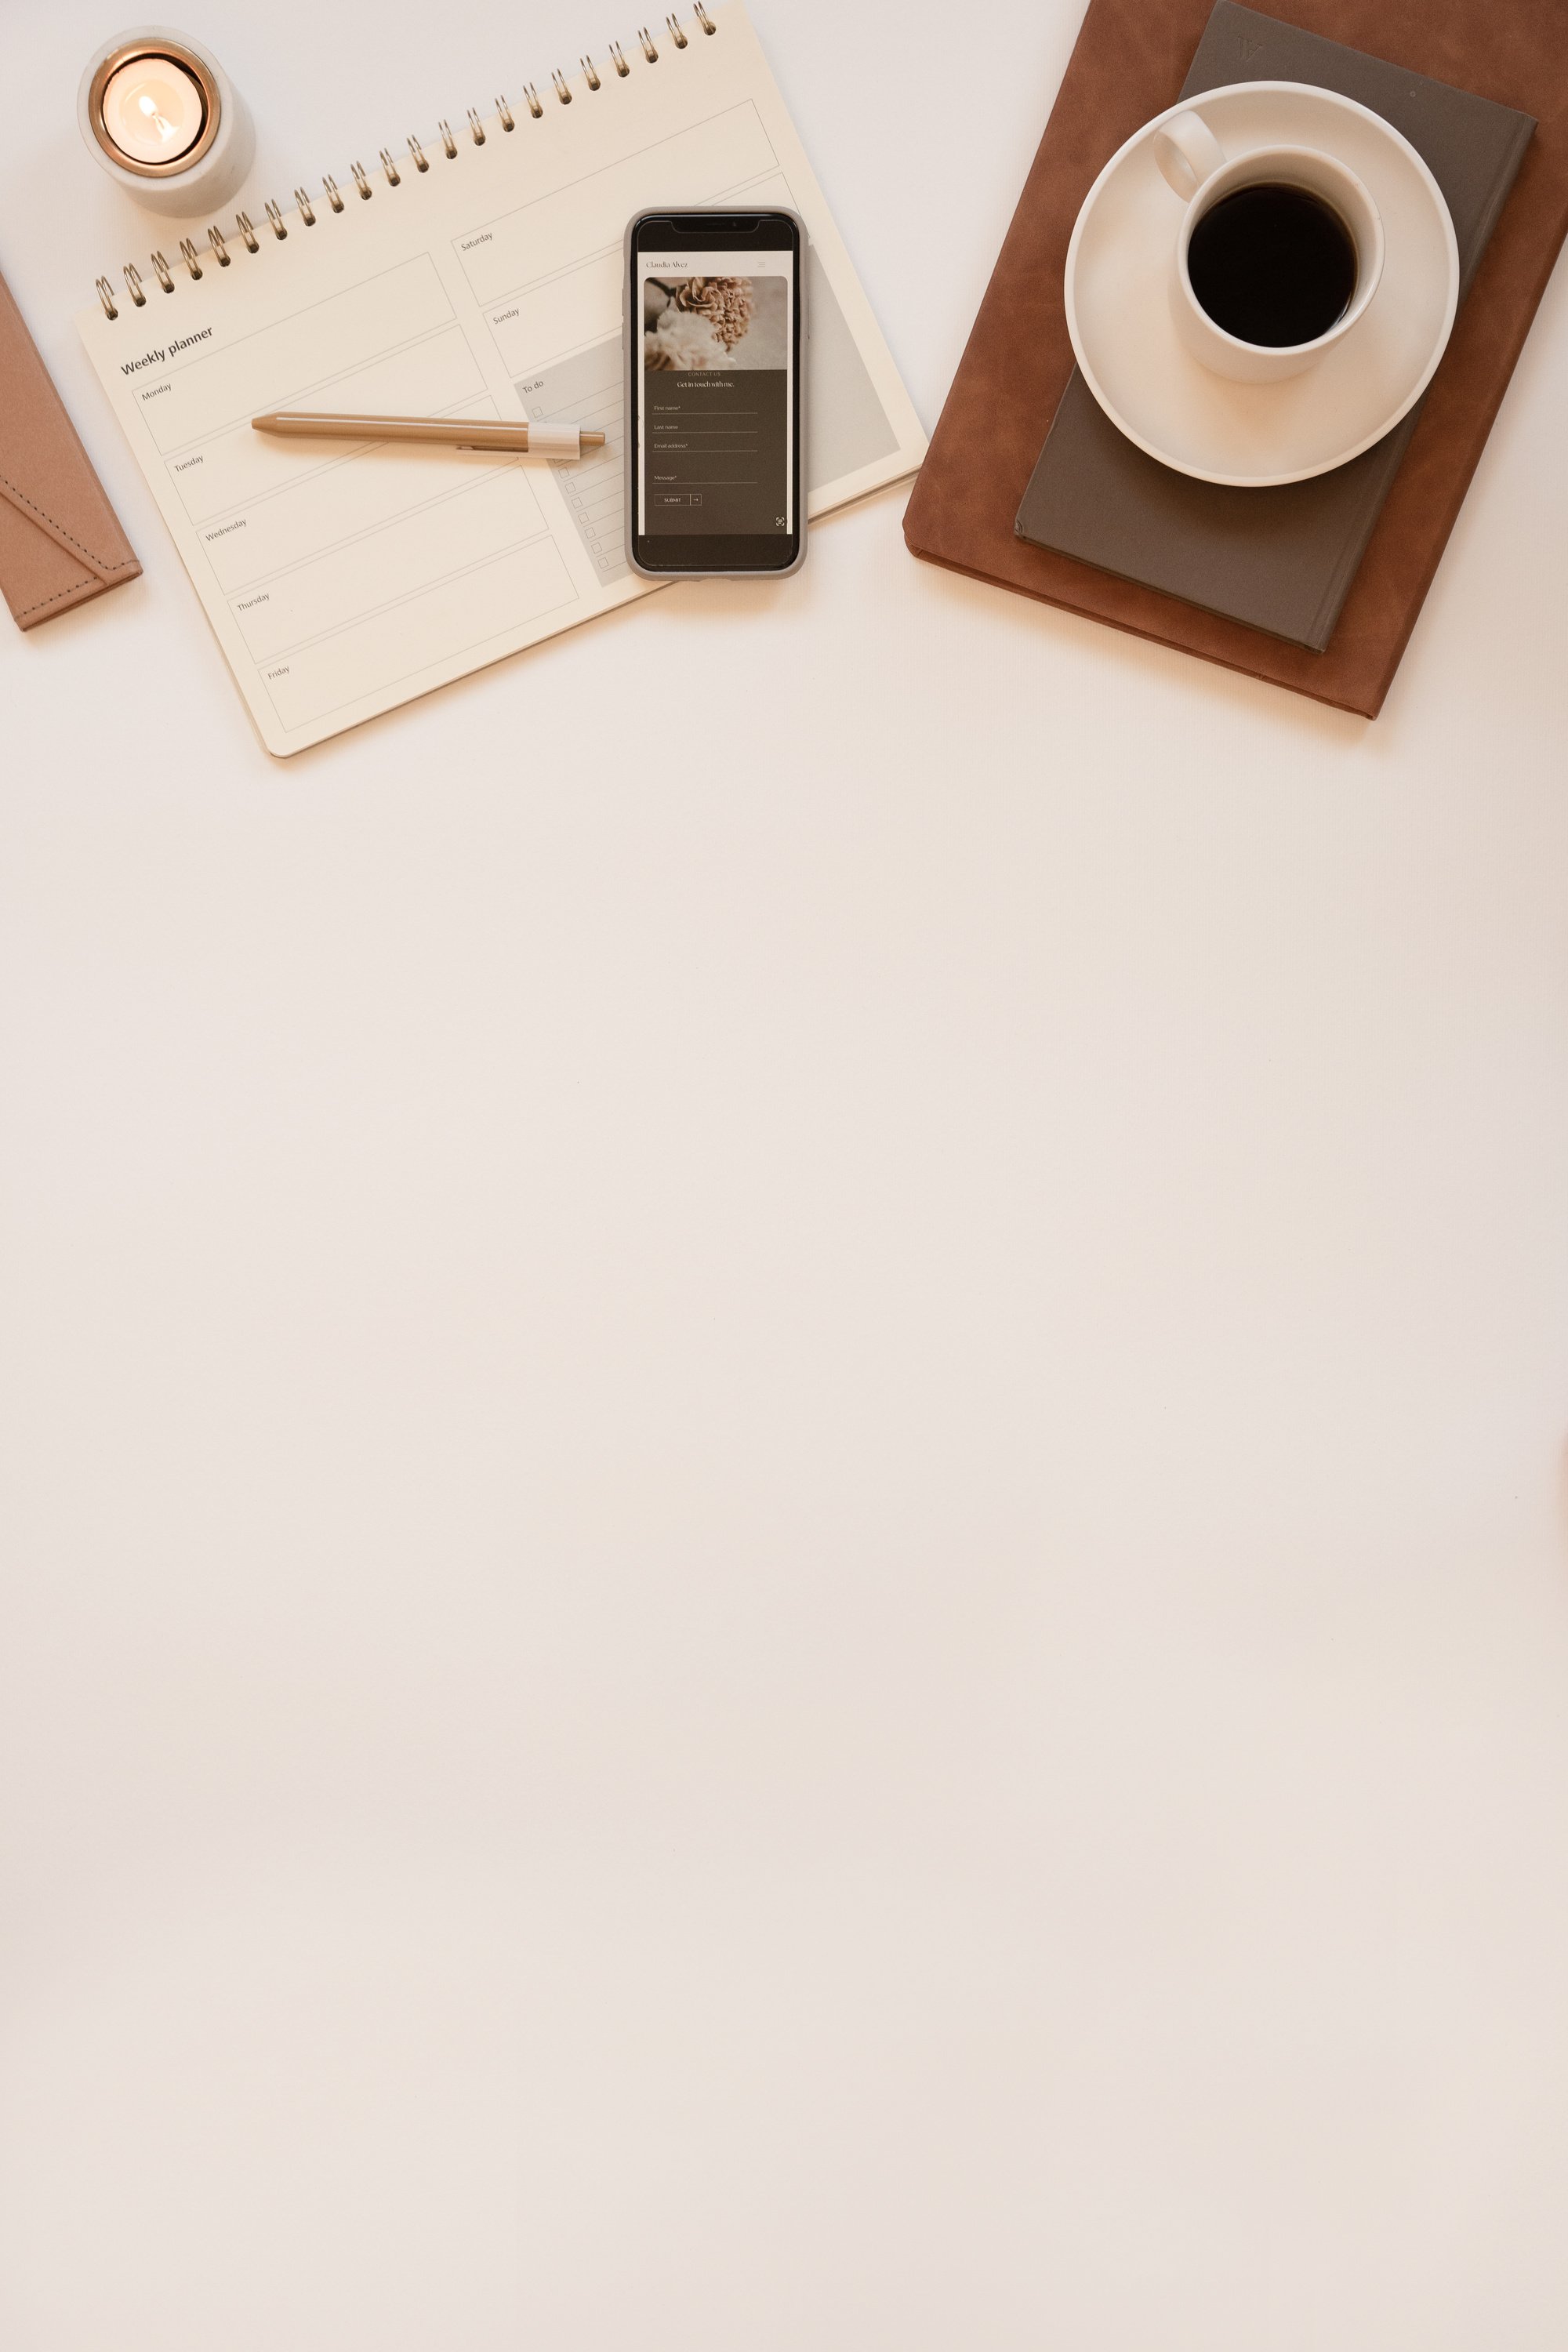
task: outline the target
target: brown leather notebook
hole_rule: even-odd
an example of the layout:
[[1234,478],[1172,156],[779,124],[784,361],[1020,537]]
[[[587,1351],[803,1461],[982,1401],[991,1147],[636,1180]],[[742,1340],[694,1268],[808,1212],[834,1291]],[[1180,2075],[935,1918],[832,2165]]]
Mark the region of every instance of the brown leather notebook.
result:
[[1143,122],[1176,101],[1210,14],[1212,0],[1093,0],[904,521],[906,540],[915,554],[1366,716],[1376,716],[1397,667],[1568,228],[1568,0],[1291,0],[1290,19],[1307,30],[1538,117],[1540,125],[1480,266],[1327,650],[1318,653],[1017,538],[1014,520],[1074,365],[1061,298],[1067,247],[1082,200],[1107,161]]
[[[1312,479],[1275,488],[1242,489],[1204,482],[1163,466],[1129,441],[1106,415],[1075,367],[1015,524],[1024,538],[1320,651],[1327,648],[1367,543],[1416,427],[1418,410],[1360,458]],[[1184,99],[1239,80],[1298,81],[1338,91],[1390,121],[1425,157],[1447,199],[1458,242],[1462,294],[1468,292],[1537,126],[1531,117],[1310,34],[1229,0],[1217,0],[1181,94]]]
[[5,282],[0,278],[0,588],[19,627],[26,630],[139,575],[141,569]]

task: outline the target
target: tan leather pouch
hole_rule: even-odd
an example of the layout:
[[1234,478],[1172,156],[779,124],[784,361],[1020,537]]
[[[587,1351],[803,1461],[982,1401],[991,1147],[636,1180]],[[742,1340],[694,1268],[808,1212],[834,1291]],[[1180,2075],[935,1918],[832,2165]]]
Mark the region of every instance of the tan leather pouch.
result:
[[18,626],[25,631],[140,575],[141,569],[8,289],[0,278],[0,588]]

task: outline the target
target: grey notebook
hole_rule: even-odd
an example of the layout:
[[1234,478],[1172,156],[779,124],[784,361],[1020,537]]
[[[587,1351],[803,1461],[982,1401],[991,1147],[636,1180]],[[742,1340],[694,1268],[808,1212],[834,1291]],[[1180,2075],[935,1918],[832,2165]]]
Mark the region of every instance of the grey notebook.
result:
[[[1377,520],[1414,433],[1420,408],[1384,440],[1348,465],[1310,481],[1267,489],[1239,489],[1204,483],[1163,467],[1130,443],[1108,419],[1075,368],[1017,516],[1016,533],[1029,541],[1319,652],[1326,648]],[[1454,220],[1461,265],[1461,298],[1468,291],[1536,127],[1530,116],[1394,66],[1226,0],[1219,0],[1196,53],[1181,97],[1246,80],[1289,80],[1327,88],[1366,105],[1393,123],[1423,155],[1442,189]]]

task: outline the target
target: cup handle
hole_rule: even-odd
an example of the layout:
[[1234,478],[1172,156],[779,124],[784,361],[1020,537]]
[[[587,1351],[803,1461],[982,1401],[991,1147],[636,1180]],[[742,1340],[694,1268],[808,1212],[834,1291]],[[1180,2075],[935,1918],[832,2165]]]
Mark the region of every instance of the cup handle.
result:
[[1225,152],[1202,116],[1190,110],[1170,120],[1156,135],[1152,143],[1155,161],[1169,187],[1184,202],[1190,201],[1203,184],[1226,163]]

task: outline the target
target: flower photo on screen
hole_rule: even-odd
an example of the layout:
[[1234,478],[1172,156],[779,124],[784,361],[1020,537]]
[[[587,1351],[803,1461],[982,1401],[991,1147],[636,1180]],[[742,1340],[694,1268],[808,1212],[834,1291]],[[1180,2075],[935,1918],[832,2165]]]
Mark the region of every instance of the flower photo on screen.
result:
[[787,281],[782,277],[692,277],[676,279],[647,278],[644,289],[644,363],[646,372],[690,372],[722,369],[783,369],[786,364]]

